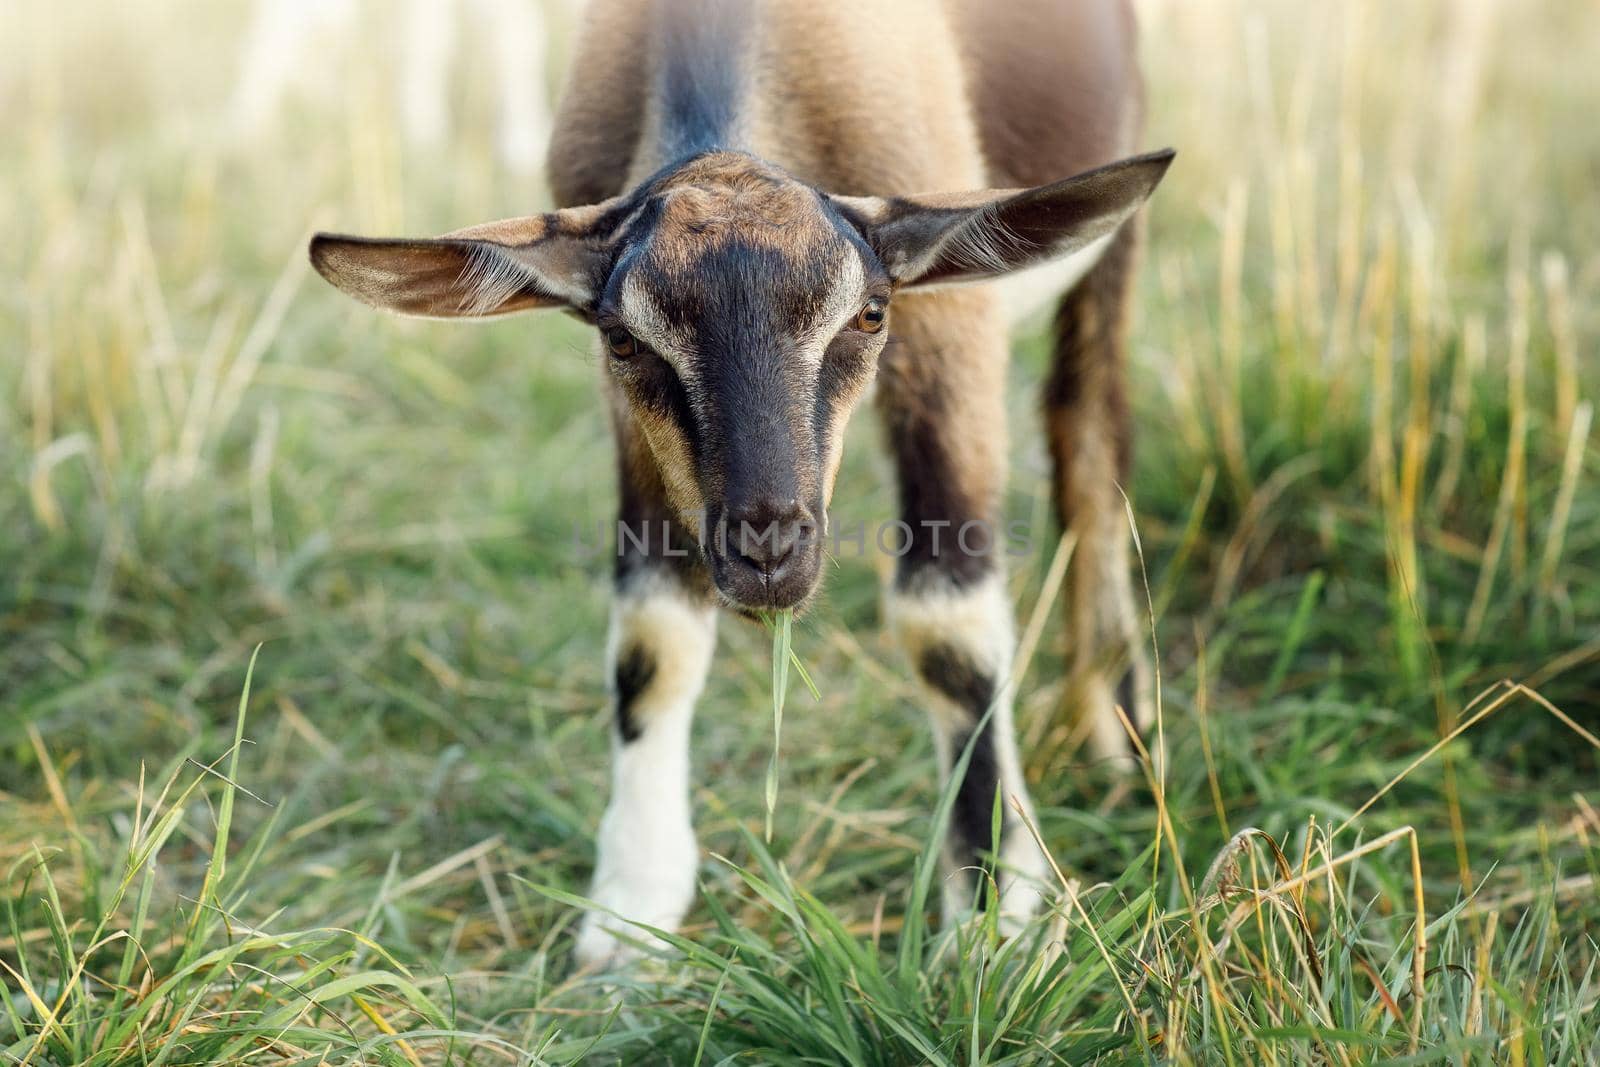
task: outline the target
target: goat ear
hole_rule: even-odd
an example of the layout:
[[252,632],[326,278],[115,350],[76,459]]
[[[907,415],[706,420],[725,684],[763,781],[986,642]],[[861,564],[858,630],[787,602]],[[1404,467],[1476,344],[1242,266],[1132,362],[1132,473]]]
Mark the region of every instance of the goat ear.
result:
[[614,200],[600,204],[485,224],[429,239],[386,239],[319,233],[310,242],[310,260],[320,275],[341,291],[370,306],[416,316],[443,318],[481,318],[546,307],[563,307],[591,318],[610,263]]
[[989,279],[1076,251],[1115,232],[1144,203],[1166,172],[1175,154],[1171,149],[1127,159],[1048,185],[1027,189],[927,195],[903,198],[831,197],[834,204],[853,222],[874,249],[896,285],[907,288],[956,284]]

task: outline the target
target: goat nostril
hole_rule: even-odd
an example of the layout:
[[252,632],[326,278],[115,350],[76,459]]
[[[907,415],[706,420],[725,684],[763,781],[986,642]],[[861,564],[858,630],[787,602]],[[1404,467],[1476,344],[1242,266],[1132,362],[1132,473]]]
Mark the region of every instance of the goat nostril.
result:
[[724,510],[722,526],[723,543],[720,547],[725,554],[737,557],[769,574],[777,569],[811,536],[812,522],[809,510],[792,500],[760,500],[747,504],[731,505]]
[[794,539],[782,523],[753,524],[746,521],[729,530],[729,552],[757,565],[774,565],[789,555],[792,550]]

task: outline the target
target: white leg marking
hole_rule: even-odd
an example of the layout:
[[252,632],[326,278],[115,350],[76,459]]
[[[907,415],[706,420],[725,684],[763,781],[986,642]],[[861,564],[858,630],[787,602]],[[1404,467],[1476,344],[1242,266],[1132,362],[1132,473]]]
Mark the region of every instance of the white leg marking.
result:
[[[1012,709],[1013,694],[1010,676],[1015,640],[1011,606],[1000,574],[973,587],[908,593],[891,590],[886,597],[886,618],[893,632],[918,667],[926,651],[947,648],[962,656],[997,685],[996,703],[986,734],[992,744],[999,773],[1006,824],[1002,839],[998,877],[1001,930],[1008,935],[1016,932],[1036,913],[1048,890],[1049,862],[1012,806],[1019,803],[1029,822],[1035,819],[1017,751]],[[950,763],[960,754],[956,746],[974,722],[972,712],[930,684],[930,718],[934,727],[942,784],[948,781]],[[946,878],[943,900],[946,919],[954,919],[969,907],[973,899],[970,876],[952,874]]]
[[614,723],[612,796],[599,828],[597,863],[590,898],[611,912],[592,911],[584,917],[575,952],[581,965],[619,964],[638,952],[615,937],[618,932],[640,940],[648,936],[624,920],[633,920],[668,930],[676,928],[693,900],[699,855],[691,821],[689,787],[689,739],[694,703],[701,691],[715,644],[715,611],[660,587],[622,595],[613,609],[607,660],[608,675],[615,681],[619,660],[638,655],[639,675],[646,675],[627,712],[638,734],[625,741]]

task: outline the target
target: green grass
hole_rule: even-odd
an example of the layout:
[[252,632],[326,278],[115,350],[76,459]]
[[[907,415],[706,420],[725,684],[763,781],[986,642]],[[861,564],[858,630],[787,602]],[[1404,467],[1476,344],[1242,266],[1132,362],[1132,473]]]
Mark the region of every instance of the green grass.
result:
[[[383,54],[327,64],[332,84],[293,108],[276,136],[230,146],[216,132],[244,13],[191,0],[148,0],[116,10],[21,4],[0,10],[0,106],[10,119],[0,183],[0,613],[0,1063],[529,1063],[1582,1062],[1600,1056],[1600,788],[1600,437],[1591,432],[1600,336],[1600,206],[1593,197],[1600,20],[1592,4],[1376,4],[1166,4],[1146,31],[1152,143],[1181,151],[1154,207],[1135,330],[1134,405],[1141,430],[1133,497],[1160,653],[1165,769],[1131,777],[1085,762],[1058,713],[1063,656],[1051,585],[1044,453],[1031,419],[1045,355],[1039,336],[1018,339],[1010,512],[1042,535],[1011,575],[1019,619],[1049,620],[1021,685],[1018,718],[1042,836],[1072,890],[1058,913],[1005,943],[984,923],[942,930],[932,910],[938,791],[909,669],[876,629],[880,560],[841,559],[819,609],[778,632],[728,619],[694,739],[703,892],[673,958],[612,980],[572,973],[569,948],[607,778],[601,651],[609,565],[573,547],[611,514],[610,452],[583,330],[556,317],[467,328],[363,314],[307,275],[302,239],[313,226],[422,233],[532,209],[541,196],[492,166],[482,89],[460,85],[464,126],[449,159],[415,159],[398,145]],[[835,512],[870,522],[892,516],[869,413],[855,420]]]

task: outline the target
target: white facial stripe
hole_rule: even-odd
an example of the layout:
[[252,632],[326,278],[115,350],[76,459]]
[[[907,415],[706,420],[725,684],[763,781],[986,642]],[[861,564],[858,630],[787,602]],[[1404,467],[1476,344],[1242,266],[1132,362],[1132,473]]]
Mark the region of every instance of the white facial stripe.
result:
[[645,287],[636,274],[630,274],[624,278],[620,296],[620,311],[627,329],[648,345],[672,366],[686,386],[692,387],[696,379],[691,361],[682,356],[691,347],[691,339],[673,327],[662,311],[653,294]]
[[[842,254],[843,264],[835,271],[835,279],[814,325],[799,335],[797,358],[807,369],[804,404],[813,408],[817,401],[817,378],[826,349],[832,340],[859,310],[864,298],[865,274],[860,260],[853,250],[846,248]],[[833,412],[832,425],[824,430],[827,440],[821,487],[824,503],[830,500],[849,409]]]
[[[626,328],[668,362],[691,393],[695,393],[698,379],[693,359],[686,358],[694,342],[685,332],[672,326],[656,297],[636,276],[631,274],[624,279],[620,295],[620,312]],[[804,364],[813,368],[820,366],[826,346],[860,309],[865,297],[865,273],[859,257],[847,247],[838,257],[831,286],[814,323],[798,335],[797,356]]]
[[847,247],[841,255],[842,262],[836,266],[833,283],[815,324],[800,335],[801,349],[809,354],[814,351],[819,364],[821,351],[858,311],[865,298],[865,277],[860,258]]

